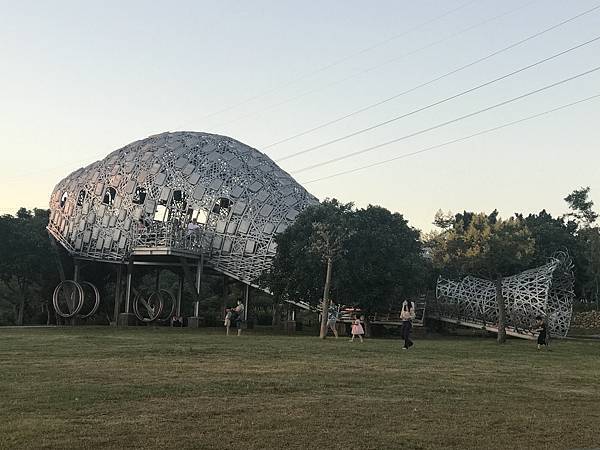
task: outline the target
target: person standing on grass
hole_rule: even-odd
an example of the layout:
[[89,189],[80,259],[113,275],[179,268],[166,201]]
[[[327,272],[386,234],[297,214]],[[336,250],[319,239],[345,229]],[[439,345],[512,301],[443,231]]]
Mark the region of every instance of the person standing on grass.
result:
[[546,350],[548,350],[547,333],[547,326],[545,320],[540,316],[536,316],[536,321],[535,326],[536,330],[539,334],[537,340],[537,350],[541,350],[543,345]]
[[242,325],[244,318],[244,306],[241,300],[237,300],[237,305],[234,309],[234,311],[237,315],[236,318],[237,336],[240,336],[242,333]]
[[232,313],[231,309],[227,308],[226,310],[226,314],[224,320],[224,325],[226,328],[226,334],[228,337],[229,333],[231,324]]
[[352,343],[357,335],[360,339],[361,344],[363,340],[362,334],[363,335],[364,334],[364,330],[361,323],[360,318],[359,320],[355,314],[353,317],[353,323],[351,331],[352,335],[351,341]]
[[339,306],[340,305],[336,306],[332,303],[330,303],[328,311],[328,314],[327,327],[331,329],[336,339],[338,338],[338,333],[336,328],[336,324],[338,319],[339,313]]
[[400,314],[400,318],[402,322],[402,336],[404,340],[404,346],[401,348],[407,350],[410,347],[415,344],[410,340],[410,335],[412,328],[412,321],[415,317],[415,306],[413,302],[409,300],[405,300],[402,305],[402,309]]

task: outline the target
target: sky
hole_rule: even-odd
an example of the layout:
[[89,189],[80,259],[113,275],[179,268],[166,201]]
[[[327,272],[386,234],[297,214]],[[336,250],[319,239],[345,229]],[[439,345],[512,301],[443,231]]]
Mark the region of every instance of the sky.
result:
[[[54,185],[72,171],[100,159],[131,142],[165,131],[190,130],[226,135],[264,152],[320,199],[331,197],[363,207],[373,203],[403,214],[410,225],[429,232],[436,210],[489,212],[497,208],[502,216],[546,210],[557,216],[568,212],[563,198],[578,187],[591,186],[591,197],[600,205],[600,97],[549,114],[448,145],[438,145],[600,94],[600,69],[453,123],[458,118],[600,67],[600,39],[488,85],[419,112],[413,112],[591,40],[600,36],[600,8],[451,75],[444,75],[600,5],[600,0],[448,0],[444,1],[350,0],[294,1],[290,0],[140,1],[0,1],[0,214],[14,213],[20,206],[46,208]],[[395,99],[293,139],[277,143],[396,95]],[[327,146],[323,144],[400,116],[407,116]],[[388,162],[360,170],[355,169],[395,158]],[[392,144],[361,152],[394,139]],[[440,80],[416,87],[442,76]]]

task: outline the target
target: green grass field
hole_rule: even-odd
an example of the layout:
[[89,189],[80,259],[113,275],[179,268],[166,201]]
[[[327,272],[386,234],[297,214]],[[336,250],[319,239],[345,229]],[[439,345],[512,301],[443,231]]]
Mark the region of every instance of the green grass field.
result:
[[351,344],[345,339],[321,341],[316,337],[271,335],[259,331],[240,337],[224,337],[220,330],[72,328],[0,329],[0,448],[162,448],[315,448],[374,449],[397,448],[585,448],[600,446],[600,343],[583,341],[555,341],[552,352],[537,352],[532,341],[511,340],[504,346],[496,346],[494,339],[472,338],[420,339],[411,351],[401,351],[401,341],[380,339]]

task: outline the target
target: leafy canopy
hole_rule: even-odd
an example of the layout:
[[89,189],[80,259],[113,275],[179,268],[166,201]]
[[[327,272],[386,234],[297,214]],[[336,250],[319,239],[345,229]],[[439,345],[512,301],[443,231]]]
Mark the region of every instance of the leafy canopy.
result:
[[478,275],[487,278],[496,279],[511,275],[530,267],[535,251],[535,241],[523,220],[512,217],[506,220],[499,218],[496,210],[490,214],[466,212],[456,215],[452,226],[438,234],[431,240],[432,259],[435,267],[452,276]]
[[389,303],[399,300],[401,296],[410,295],[426,288],[431,273],[424,258],[418,232],[399,214],[393,214],[385,208],[375,206],[354,210],[351,204],[345,204],[333,199],[308,208],[302,212],[288,229],[276,237],[277,253],[271,270],[261,278],[262,285],[269,288],[278,298],[300,300],[315,304],[322,296],[323,292],[327,257],[334,257],[332,285],[332,297],[335,302],[356,305],[369,310],[388,308]]

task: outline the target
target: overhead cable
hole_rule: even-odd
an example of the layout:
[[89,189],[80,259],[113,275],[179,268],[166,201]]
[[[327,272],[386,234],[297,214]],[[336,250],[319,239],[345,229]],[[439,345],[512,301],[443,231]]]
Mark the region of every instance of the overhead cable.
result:
[[397,61],[425,50],[465,33],[492,21],[513,13],[526,7],[538,0],[533,0],[530,2],[519,6],[511,10],[492,17],[460,30],[454,33],[425,45],[409,52],[400,55],[370,67],[356,72],[346,77],[312,88],[292,97],[286,99],[262,109],[256,110],[238,117],[231,120],[219,123],[215,126],[224,126],[256,115],[276,108],[304,97],[342,83],[355,77],[381,68]]
[[577,79],[600,70],[600,65],[589,70],[564,79],[510,99],[450,120],[441,123],[431,127],[414,132],[392,140],[338,157],[319,163],[308,166],[290,173],[295,174],[327,165],[381,148],[394,143],[441,128],[450,124],[456,123],[463,120],[474,116],[503,106],[538,93]]
[[340,137],[325,142],[291,154],[276,160],[278,162],[311,152],[316,150],[348,139],[373,130],[434,107],[470,93],[505,79],[554,59],[599,40],[599,36],[542,59],[496,78],[450,96],[398,116]]
[[595,99],[600,98],[600,93],[565,105],[564,105],[523,118],[475,133],[470,135],[455,139],[439,144],[384,160],[347,170],[342,171],[304,182],[301,184],[308,184],[329,179],[340,176],[364,170],[392,162],[398,160],[414,156],[437,149],[473,138],[534,119],[546,115],[577,105]]
[[200,121],[226,112],[270,94],[280,89],[294,84],[302,80],[327,70],[355,57],[373,50],[410,33],[418,30],[430,24],[440,20],[451,14],[465,8],[478,0],[469,0],[451,9],[446,11],[439,15],[418,24],[400,33],[396,34],[355,52],[333,61],[312,71],[303,74],[289,81],[274,87],[234,104],[219,110],[213,112],[199,118]]
[[428,86],[447,77],[487,60],[514,48],[566,24],[571,22],[600,8],[600,4],[594,7],[545,29],[491,53],[425,82],[377,102],[371,104],[359,109],[296,134],[261,147],[263,149],[267,149],[309,134],[313,132],[324,128],[366,111],[367,111],[424,87]]

